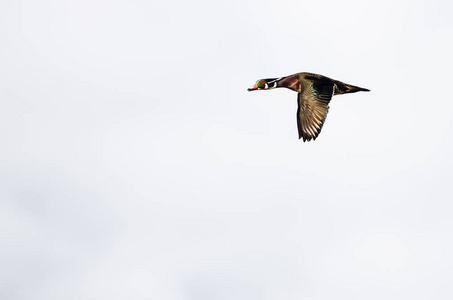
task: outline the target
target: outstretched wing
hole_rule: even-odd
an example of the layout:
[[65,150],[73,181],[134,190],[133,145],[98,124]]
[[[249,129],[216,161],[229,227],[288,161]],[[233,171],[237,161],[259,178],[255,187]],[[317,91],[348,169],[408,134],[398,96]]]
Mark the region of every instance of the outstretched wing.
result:
[[334,85],[332,81],[318,78],[306,78],[309,82],[298,94],[298,101],[297,122],[299,135],[299,139],[303,138],[304,143],[306,141],[315,140],[319,134],[322,128],[328,112],[329,107],[328,105],[332,97],[334,90]]

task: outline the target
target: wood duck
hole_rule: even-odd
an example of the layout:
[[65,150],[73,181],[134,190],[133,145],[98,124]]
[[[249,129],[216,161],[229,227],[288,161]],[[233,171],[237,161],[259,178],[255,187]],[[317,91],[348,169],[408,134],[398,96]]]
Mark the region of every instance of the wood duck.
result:
[[310,73],[298,73],[284,77],[258,80],[253,87],[248,89],[248,91],[259,90],[263,90],[284,87],[298,92],[298,99],[297,122],[299,135],[299,139],[303,138],[304,143],[306,141],[316,140],[321,130],[326,119],[329,107],[328,105],[333,95],[338,95],[348,93],[354,93],[360,91],[365,91],[369,92],[370,90],[347,84],[321,75]]

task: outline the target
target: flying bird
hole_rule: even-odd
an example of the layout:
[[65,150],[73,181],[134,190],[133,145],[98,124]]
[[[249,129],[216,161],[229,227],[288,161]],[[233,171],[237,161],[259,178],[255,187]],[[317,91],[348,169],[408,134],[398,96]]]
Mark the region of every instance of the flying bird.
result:
[[298,92],[298,99],[297,122],[299,135],[299,139],[303,138],[303,142],[314,140],[318,137],[325,121],[329,108],[328,104],[333,96],[348,93],[353,93],[361,91],[365,91],[369,92],[371,90],[351,85],[317,74],[303,72],[284,77],[258,80],[252,88],[248,88],[248,91],[259,90],[264,90],[282,87],[288,88],[294,91]]

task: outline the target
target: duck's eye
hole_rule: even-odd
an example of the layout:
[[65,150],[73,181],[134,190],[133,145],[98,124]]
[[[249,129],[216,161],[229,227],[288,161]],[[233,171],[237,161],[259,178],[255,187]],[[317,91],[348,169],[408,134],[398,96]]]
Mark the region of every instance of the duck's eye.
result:
[[258,81],[257,82],[257,87],[262,88],[260,87],[264,87],[265,83],[265,81],[264,80],[260,80]]

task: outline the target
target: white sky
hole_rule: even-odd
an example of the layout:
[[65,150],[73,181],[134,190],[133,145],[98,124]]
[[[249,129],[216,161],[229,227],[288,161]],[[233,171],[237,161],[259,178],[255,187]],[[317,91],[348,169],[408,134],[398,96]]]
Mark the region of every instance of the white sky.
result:
[[[452,2],[445,0],[421,1],[176,1],[112,0],[42,1],[20,0],[0,3],[0,140],[0,299],[58,299],[259,300],[396,299],[452,299],[453,259],[453,191],[453,136],[451,82],[453,35]],[[296,93],[285,89],[247,93],[257,79],[279,77],[302,71],[316,72],[372,91],[334,97],[323,131],[315,142],[305,143],[297,139]]]

